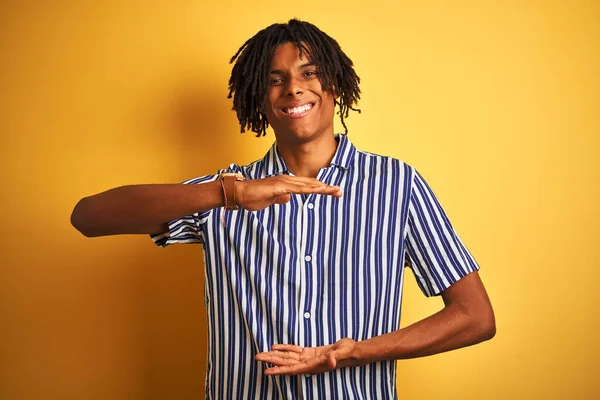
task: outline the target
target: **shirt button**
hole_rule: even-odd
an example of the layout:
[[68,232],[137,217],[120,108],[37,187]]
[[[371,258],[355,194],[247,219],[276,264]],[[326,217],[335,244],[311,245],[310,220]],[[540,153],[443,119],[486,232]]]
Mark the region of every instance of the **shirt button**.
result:
[[304,318],[307,319],[311,317],[311,314],[309,312],[305,312],[304,314]]
[[312,258],[311,257],[310,255],[306,255],[305,257],[305,261],[310,262]]
[[311,203],[309,203],[308,206],[309,209],[313,209],[314,207],[315,206]]
[[306,378],[310,378],[311,376],[311,374],[307,373],[304,374]]

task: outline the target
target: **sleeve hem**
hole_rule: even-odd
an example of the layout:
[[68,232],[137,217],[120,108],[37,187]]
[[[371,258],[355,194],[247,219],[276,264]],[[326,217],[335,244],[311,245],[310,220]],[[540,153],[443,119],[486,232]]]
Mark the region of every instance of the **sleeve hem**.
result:
[[477,265],[473,266],[463,270],[464,274],[457,277],[453,276],[451,280],[444,282],[443,286],[435,288],[433,292],[429,293],[425,293],[426,297],[433,297],[438,296],[447,289],[454,284],[459,281],[466,276],[474,272],[479,271],[480,267]]

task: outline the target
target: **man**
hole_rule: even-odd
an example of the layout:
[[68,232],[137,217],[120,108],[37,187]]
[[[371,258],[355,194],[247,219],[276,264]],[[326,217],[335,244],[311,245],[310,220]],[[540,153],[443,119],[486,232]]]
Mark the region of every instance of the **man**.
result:
[[[430,188],[413,168],[396,159],[358,151],[344,134],[334,135],[333,123],[336,104],[343,123],[360,96],[359,81],[351,62],[336,41],[309,23],[291,19],[287,24],[273,24],[248,40],[231,60],[234,66],[228,88],[243,132],[246,127],[263,136],[269,125],[273,127],[277,141],[264,158],[246,166],[231,165],[227,170],[174,185],[142,185],[121,187],[80,200],[72,215],[72,224],[87,236],[148,232],[160,247],[176,243],[200,243],[204,246],[206,269],[206,300],[209,339],[206,384],[207,398],[341,398],[395,399],[395,361],[448,351],[490,339],[495,333],[494,313],[478,273],[478,265],[457,236]],[[441,294],[445,306],[439,313],[399,330],[404,265],[411,267],[423,292],[428,296]]]

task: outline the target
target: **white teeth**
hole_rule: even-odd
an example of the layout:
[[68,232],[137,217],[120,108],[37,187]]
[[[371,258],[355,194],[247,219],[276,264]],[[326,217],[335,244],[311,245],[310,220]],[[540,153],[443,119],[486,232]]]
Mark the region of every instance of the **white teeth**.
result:
[[307,104],[299,107],[288,108],[284,109],[285,112],[289,114],[296,114],[304,112],[309,110],[313,107],[312,106],[311,104]]

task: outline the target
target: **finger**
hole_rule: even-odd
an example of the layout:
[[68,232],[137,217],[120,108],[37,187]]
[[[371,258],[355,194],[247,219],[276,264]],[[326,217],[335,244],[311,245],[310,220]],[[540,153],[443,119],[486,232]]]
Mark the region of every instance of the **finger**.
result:
[[259,359],[257,358],[274,357],[272,356],[283,358],[292,358],[298,360],[300,359],[301,353],[279,350],[271,350],[269,351],[262,352],[258,354],[257,354],[255,358]]
[[[289,184],[294,184],[298,186],[306,186],[314,188],[318,188],[323,187],[328,188],[328,190],[332,190],[332,193],[336,193],[339,191],[339,187],[335,186],[331,186],[315,178],[301,177],[292,176],[284,175],[279,176],[272,179],[278,179],[282,182],[285,182]],[[330,189],[334,187],[336,189]]]
[[276,197],[288,195],[291,193],[292,193],[288,188],[284,186],[279,186],[281,187],[276,187],[273,191],[273,196]]
[[321,184],[319,185],[296,185],[287,187],[288,193],[303,194],[318,194],[333,195],[340,191],[338,187]]
[[297,345],[287,344],[273,344],[271,348],[272,350],[289,351],[297,353],[302,353],[303,349],[303,348]]
[[315,374],[331,370],[326,357],[324,355],[320,357],[314,357],[310,359],[305,362],[301,362],[296,364],[285,366],[278,366],[266,369],[264,374],[271,375],[291,375],[304,374],[306,373],[311,374]]
[[268,368],[264,371],[265,375],[295,375],[303,373],[306,373],[306,366],[303,362],[302,364],[298,364],[286,366],[277,366]]
[[274,350],[276,351],[271,351],[260,353],[254,358],[259,361],[269,362],[277,365],[282,364],[286,365],[292,363],[296,363],[300,361],[300,353],[285,351]]
[[265,375],[294,375],[298,373],[294,373],[290,366],[277,366],[265,369],[264,372]]
[[307,184],[315,185],[316,184],[323,184],[325,183],[315,178],[308,177],[304,177],[285,175],[280,175],[285,181],[289,182]]
[[257,356],[255,360],[259,361],[277,366],[291,366],[300,363],[300,361],[292,358],[282,358],[277,356],[271,355],[272,356],[267,356],[259,358]]
[[307,193],[326,194],[333,195],[336,193],[340,192],[340,188],[336,186],[330,186],[326,185],[324,186],[314,186],[307,189],[306,188],[307,192]]

